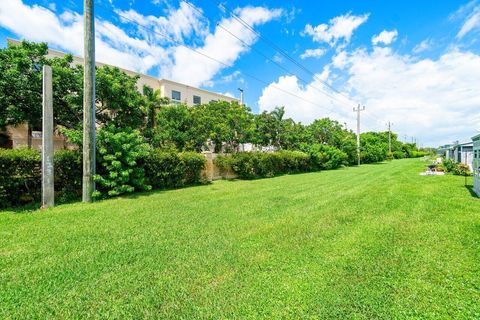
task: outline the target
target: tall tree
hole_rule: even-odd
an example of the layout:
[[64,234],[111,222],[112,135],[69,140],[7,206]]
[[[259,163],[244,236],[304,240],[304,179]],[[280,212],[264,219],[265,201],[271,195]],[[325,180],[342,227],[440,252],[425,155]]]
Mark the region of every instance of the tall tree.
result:
[[154,89],[146,85],[143,86],[144,108],[144,113],[146,114],[145,129],[144,134],[147,138],[151,139],[153,135],[156,124],[156,119],[158,110],[163,106],[169,105],[170,101],[167,97],[161,97],[161,93],[160,89]]
[[53,89],[54,119],[55,123],[71,128],[80,122],[78,114],[81,109],[81,84],[82,72],[81,68],[73,66],[73,59],[70,54],[60,58],[47,59],[48,48],[45,43],[35,43],[24,41],[19,44],[14,44],[0,50],[0,127],[25,123],[28,125],[28,143],[31,147],[31,132],[33,128],[40,128],[41,124],[42,104],[42,65],[47,64],[53,67]]

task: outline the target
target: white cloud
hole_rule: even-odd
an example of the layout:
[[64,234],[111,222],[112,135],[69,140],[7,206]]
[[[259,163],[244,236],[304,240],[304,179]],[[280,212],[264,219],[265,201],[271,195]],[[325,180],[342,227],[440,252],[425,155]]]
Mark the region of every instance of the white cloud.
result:
[[[389,48],[375,47],[372,52],[362,49],[343,55],[346,81],[341,88],[345,95],[349,95],[352,101],[357,101],[366,105],[367,109],[363,114],[364,118],[363,126],[364,130],[385,130],[384,124],[387,120],[395,123],[395,130],[402,135],[415,136],[421,143],[434,146],[456,140],[468,140],[474,134],[480,120],[478,109],[480,98],[476,91],[480,84],[480,56],[470,52],[448,51],[435,60],[427,59],[419,60],[406,55],[400,55]],[[354,116],[350,106],[333,101],[312,88],[312,86],[300,86],[295,77],[281,77],[278,81],[265,88],[258,102],[261,110],[270,110],[277,105],[285,105],[287,115],[307,123],[315,118],[329,116],[342,122],[347,122],[349,127],[353,127],[355,123]],[[335,112],[317,107],[278,91],[273,86],[278,86],[325,107],[336,108]],[[313,82],[314,86],[322,88],[320,83]]]
[[127,11],[115,10],[123,22],[128,23],[134,22],[144,27],[137,30],[147,39],[154,38],[162,42],[168,42],[167,38],[171,41],[177,41],[181,42],[193,34],[203,39],[208,33],[208,22],[202,18],[201,9],[196,10],[185,2],[181,1],[178,9],[170,8],[166,15],[157,17],[152,15],[144,16],[132,9]]
[[[58,16],[49,9],[36,5],[28,6],[20,0],[0,1],[0,25],[10,30],[22,38],[38,42],[46,42],[50,45],[78,55],[83,55],[83,16],[67,10]],[[124,31],[107,21],[96,19],[96,56],[97,60],[132,70],[146,72],[158,61],[165,58],[165,51],[161,46],[149,45],[146,41],[128,36]]]
[[326,49],[320,48],[316,49],[307,49],[304,53],[300,55],[300,58],[303,59],[309,58],[311,57],[318,58],[322,56],[326,53]]
[[[211,79],[225,67],[180,45],[185,39],[195,36],[195,43],[201,43],[194,48],[199,52],[223,62],[229,66],[233,65],[240,55],[248,51],[248,47],[217,26],[212,34],[209,30],[208,23],[200,17],[200,13],[181,1],[178,9],[170,9],[165,16],[144,16],[132,10],[116,12],[125,17],[123,23],[131,23],[130,19],[150,29],[155,27],[155,32],[145,32],[144,28],[137,26],[137,36],[131,35],[121,28],[104,19],[96,19],[96,60],[131,70],[146,73],[155,68],[159,68],[159,76],[196,86],[212,85]],[[0,25],[14,33],[19,37],[38,42],[46,42],[51,46],[78,55],[83,55],[83,16],[70,10],[57,14],[45,7],[24,4],[21,0],[0,1]],[[235,9],[236,14],[254,27],[283,15],[283,10],[249,6]],[[225,18],[220,22],[224,27],[250,45],[257,40],[255,34],[245,31],[244,27],[233,18]],[[166,33],[170,41],[157,35]]]
[[381,33],[373,37],[372,38],[372,43],[373,45],[377,45],[380,43],[382,43],[386,45],[389,45],[395,41],[398,35],[398,31],[396,30],[389,31],[385,30],[384,29]]
[[471,11],[468,15],[461,28],[457,35],[457,39],[461,39],[467,34],[474,30],[478,30],[480,27],[480,5],[476,5]]
[[414,47],[412,51],[413,53],[417,54],[428,50],[432,47],[433,43],[434,42],[430,39],[425,39]]
[[333,47],[340,39],[344,39],[347,44],[349,42],[353,33],[359,26],[367,21],[369,14],[366,14],[357,16],[347,13],[347,14],[330,19],[329,24],[320,24],[315,27],[309,24],[307,24],[304,30],[304,34],[312,36],[313,40],[317,42],[324,42],[328,43]]
[[[228,66],[232,66],[242,53],[248,52],[249,48],[246,44],[251,45],[257,40],[256,35],[250,32],[245,32],[245,27],[233,18],[225,18],[220,21],[223,28],[217,26],[213,33],[208,34],[205,39],[203,45],[195,48],[201,53],[224,63]],[[173,64],[171,68],[164,68],[161,72],[163,77],[196,86],[204,85],[213,78],[214,75],[226,67],[216,62],[201,55],[193,53],[192,51],[184,47],[179,46],[174,49],[173,56]],[[248,7],[235,9],[236,14],[242,19],[252,26],[258,26],[278,17],[283,13],[278,9],[271,10],[263,7],[252,7]],[[243,43],[224,30],[224,28],[242,39]]]

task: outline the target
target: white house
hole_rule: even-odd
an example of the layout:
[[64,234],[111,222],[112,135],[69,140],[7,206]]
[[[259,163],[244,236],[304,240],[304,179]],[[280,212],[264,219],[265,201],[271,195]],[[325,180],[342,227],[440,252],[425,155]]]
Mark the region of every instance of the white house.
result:
[[[139,90],[142,90],[143,85],[147,85],[155,90],[160,89],[161,97],[167,97],[171,99],[172,103],[184,103],[190,106],[197,104],[207,103],[211,101],[215,101],[240,102],[237,98],[194,87],[167,79],[159,79],[152,76],[139,73],[129,70],[119,68],[127,74],[131,76],[140,76],[137,85]],[[5,132],[0,132],[0,147],[14,148],[28,145],[28,127],[25,125],[19,125],[17,126],[11,126],[7,127]],[[41,131],[33,131],[31,144],[33,148],[41,149]],[[65,139],[61,136],[54,136],[54,145],[55,149],[61,149],[67,147]],[[56,57],[62,57],[67,54],[58,50],[49,49],[47,56],[51,58]],[[84,59],[78,56],[73,56],[73,63],[83,65]],[[8,45],[18,45],[22,42],[12,39],[7,39]],[[108,64],[100,62],[96,62],[96,66],[103,66]]]
[[474,190],[479,197],[480,197],[480,134],[473,137],[472,136],[473,144],[473,163],[474,183]]

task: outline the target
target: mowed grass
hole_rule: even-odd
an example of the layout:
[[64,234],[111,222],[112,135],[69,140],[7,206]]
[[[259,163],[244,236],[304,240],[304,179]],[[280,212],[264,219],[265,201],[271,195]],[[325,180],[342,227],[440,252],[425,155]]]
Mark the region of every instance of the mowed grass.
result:
[[374,319],[417,318],[444,319],[448,318],[469,319],[480,318],[480,199],[474,197],[464,185],[464,177],[446,176],[422,177],[417,174],[426,166],[422,160],[412,159],[382,164],[251,181],[217,181],[210,185],[152,193],[100,202],[91,205],[77,204],[63,205],[51,210],[24,213],[0,212],[0,319],[51,318],[156,319],[336,319],[341,318]]

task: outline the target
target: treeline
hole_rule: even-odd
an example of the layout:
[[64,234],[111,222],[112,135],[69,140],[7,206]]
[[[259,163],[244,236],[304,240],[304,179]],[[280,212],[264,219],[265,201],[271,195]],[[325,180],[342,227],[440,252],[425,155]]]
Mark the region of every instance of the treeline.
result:
[[[285,173],[330,169],[357,163],[356,135],[338,122],[327,118],[315,120],[308,126],[285,117],[284,107],[277,107],[273,111],[254,114],[247,106],[234,102],[212,101],[206,104],[191,106],[171,104],[168,98],[162,98],[159,91],[146,86],[139,88],[138,77],[128,75],[118,68],[104,66],[96,68],[96,119],[98,127],[97,154],[96,197],[102,198],[140,190],[149,190],[153,188],[176,187],[200,182],[204,159],[197,154],[201,151],[208,150],[234,155],[217,160],[219,165],[230,166],[241,177],[253,178]],[[83,66],[73,64],[73,58],[70,54],[60,58],[47,58],[48,49],[47,44],[23,43],[0,50],[0,130],[9,125],[28,124],[29,130],[40,129],[42,98],[42,65],[47,64],[53,67],[53,79],[54,119],[56,130],[64,135],[74,144],[81,146],[82,126]],[[32,200],[37,198],[39,154],[8,151],[0,153],[0,200],[26,192]],[[415,157],[425,155],[413,145],[399,142],[396,134],[391,134],[392,152],[388,154],[388,132],[368,132],[361,135],[361,159],[364,164],[396,158]],[[65,199],[79,190],[80,169],[79,154],[63,155],[57,157],[64,176],[68,176],[67,167],[73,175],[64,181],[76,181],[74,191],[61,184]],[[242,153],[244,144],[250,144],[258,152]],[[266,153],[260,151],[278,151]]]

